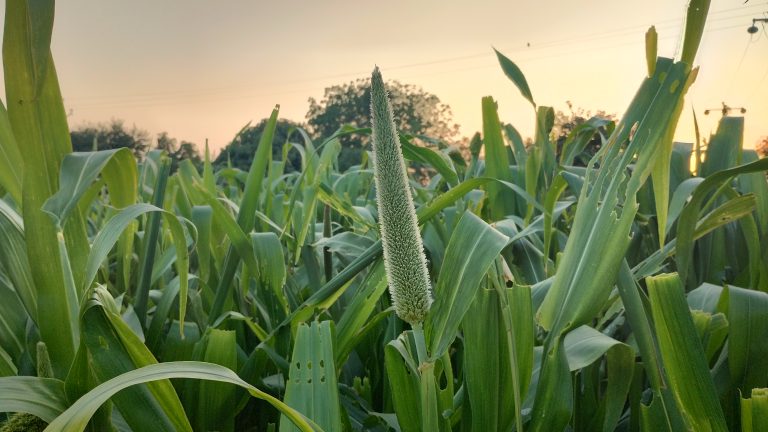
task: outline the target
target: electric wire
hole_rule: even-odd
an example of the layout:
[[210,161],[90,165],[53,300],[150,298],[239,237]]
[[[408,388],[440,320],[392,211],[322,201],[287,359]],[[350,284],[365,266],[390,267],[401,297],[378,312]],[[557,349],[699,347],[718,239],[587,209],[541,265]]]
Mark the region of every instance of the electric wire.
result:
[[[306,93],[318,90],[316,85],[310,86],[296,87],[286,90],[262,91],[253,93],[243,92],[241,88],[234,95],[221,92],[214,92],[211,97],[200,99],[207,94],[198,93],[172,97],[160,96],[153,96],[143,97],[131,100],[112,100],[103,102],[81,103],[64,101],[74,109],[88,110],[114,108],[139,108],[159,106],[171,106],[219,102],[228,102],[299,93]],[[643,41],[639,39],[600,46],[591,45],[581,49],[560,51],[527,58],[522,57],[517,61],[523,63],[561,57],[567,55],[589,52],[602,51],[634,45],[641,45]],[[398,78],[415,77],[438,74],[444,74],[497,67],[495,59],[489,52],[481,56],[494,60],[482,65],[475,64],[466,67],[424,71],[420,73],[403,75]],[[739,24],[710,29],[706,33],[710,33],[737,28],[743,26]],[[345,74],[346,77],[360,77],[363,72],[352,74]],[[405,65],[398,67],[387,68],[390,70],[405,69]],[[664,40],[670,39],[676,36],[671,35],[658,38]],[[306,83],[327,81],[311,80]],[[406,65],[410,68],[417,64]],[[422,62],[417,65],[422,67]],[[525,51],[516,51],[520,53]]]
[[[221,96],[228,91],[236,92],[242,95],[243,86],[228,86],[223,87],[204,89],[191,92],[161,92],[139,95],[120,95],[71,98],[68,102],[80,109],[106,108],[115,106],[128,107],[149,106],[149,104],[183,104],[192,103],[189,98],[198,99],[207,95],[217,96],[216,100],[232,100]],[[534,44],[531,48],[518,46],[510,52],[519,53],[560,47],[608,38],[615,39],[627,35],[635,35],[638,29],[646,26],[636,26],[626,28]],[[452,63],[490,57],[486,52],[393,66],[387,69],[392,71],[401,70]],[[368,71],[333,75],[319,78],[288,81],[270,84],[271,88],[297,84],[326,82],[335,79],[357,77],[367,74]],[[712,12],[710,22],[720,22],[744,17],[746,15],[724,16],[720,15],[738,10],[743,12],[744,8],[731,8]],[[670,28],[679,27],[677,19],[660,20],[656,30]],[[305,89],[293,89],[276,92],[261,92],[257,96],[267,96],[296,93]],[[557,56],[574,51],[565,49],[542,58]],[[506,49],[504,53],[509,53],[510,49]],[[247,98],[252,98],[257,95],[251,95]]]

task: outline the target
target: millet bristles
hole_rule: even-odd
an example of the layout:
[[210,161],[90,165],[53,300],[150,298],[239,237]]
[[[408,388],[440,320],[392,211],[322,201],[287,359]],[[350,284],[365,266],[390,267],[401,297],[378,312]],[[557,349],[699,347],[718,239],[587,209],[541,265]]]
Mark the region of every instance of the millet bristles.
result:
[[430,282],[417,219],[410,190],[406,167],[400,147],[392,110],[382,77],[377,67],[373,71],[371,85],[371,104],[374,170],[380,226],[386,272],[391,296],[398,316],[405,321],[413,325],[420,324],[424,319],[432,302]]

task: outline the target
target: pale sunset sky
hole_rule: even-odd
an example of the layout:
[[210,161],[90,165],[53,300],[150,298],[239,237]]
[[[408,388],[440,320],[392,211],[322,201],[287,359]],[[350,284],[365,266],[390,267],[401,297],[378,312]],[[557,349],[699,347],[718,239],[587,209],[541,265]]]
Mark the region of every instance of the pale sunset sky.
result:
[[[481,96],[492,95],[498,102],[501,121],[514,124],[525,137],[533,134],[533,110],[499,68],[492,47],[499,49],[522,68],[537,103],[566,111],[566,101],[586,110],[622,115],[645,74],[644,33],[653,24],[659,33],[659,54],[668,57],[679,55],[686,2],[678,0],[491,1],[420,0],[356,1],[134,0],[130,1],[58,0],[52,48],[71,127],[118,118],[154,134],[166,130],[171,136],[203,145],[207,137],[214,152],[223,147],[244,124],[267,117],[275,104],[281,104],[281,118],[304,122],[310,96],[321,100],[324,88],[368,76],[376,63],[386,78],[420,86],[449,105],[464,137],[481,129]],[[721,103],[747,108],[745,145],[752,148],[760,137],[768,134],[768,24],[753,35],[746,33],[754,18],[768,17],[768,1],[713,0],[697,63],[701,68],[697,81],[691,88],[675,139],[692,142],[694,138],[691,110],[696,110],[703,137],[714,131],[720,111],[704,115],[705,108],[719,108]]]

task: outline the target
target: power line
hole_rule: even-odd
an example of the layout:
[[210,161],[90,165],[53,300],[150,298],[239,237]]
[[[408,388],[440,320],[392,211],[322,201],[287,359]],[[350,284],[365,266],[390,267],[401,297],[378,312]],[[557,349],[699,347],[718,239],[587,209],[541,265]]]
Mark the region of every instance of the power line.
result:
[[[242,86],[226,86],[195,91],[167,92],[162,92],[140,95],[126,95],[98,96],[90,98],[74,98],[75,101],[83,102],[89,105],[95,105],[102,99],[106,100],[111,104],[116,99],[132,100],[133,99],[150,100],[156,97],[186,96],[193,95],[218,94],[224,91],[231,91],[242,92]],[[454,62],[489,57],[488,50],[486,52],[400,65],[390,67],[386,69],[393,71]],[[510,51],[509,47],[502,49],[507,53],[526,53],[532,51],[541,50],[559,46],[576,44],[586,40],[592,40],[597,39],[594,34],[583,38],[563,39],[557,42],[538,44],[531,48],[518,46]],[[357,72],[340,74],[315,78],[287,81],[278,83],[266,84],[272,87],[296,84],[324,82],[335,79],[360,77],[367,75],[368,71],[359,71]],[[637,32],[634,28],[605,32],[601,38],[614,38],[631,35],[633,39]],[[741,16],[720,18],[720,21],[730,19],[740,18],[744,16],[753,16],[750,14]],[[674,24],[668,27],[675,28]],[[719,20],[711,20],[715,22]]]
[[[726,95],[730,96],[731,91],[735,82],[737,76],[741,69],[741,67],[749,49],[755,41],[753,33],[751,34],[749,40],[748,40],[740,59],[738,63],[735,71],[732,75],[729,84],[728,88],[725,93]],[[759,40],[759,36],[757,40]]]
[[751,103],[758,94],[758,89],[759,91],[762,87],[763,83],[765,82],[768,77],[768,67],[766,67],[766,69],[762,76],[758,82],[755,86],[753,91],[747,104],[748,105],[752,104]]
[[[84,109],[125,108],[139,108],[155,106],[174,106],[201,103],[216,103],[239,100],[245,100],[263,97],[299,93],[306,93],[316,90],[316,86],[311,87],[295,88],[289,90],[265,92],[260,92],[245,94],[240,90],[234,95],[224,96],[220,92],[218,97],[202,99],[203,94],[191,94],[169,98],[161,95],[151,96],[134,100],[122,101],[106,101],[102,103],[97,103],[72,104],[74,108]],[[559,57],[568,54],[574,54],[606,50],[633,45],[640,45],[644,42],[640,39],[602,46],[591,45],[579,50],[568,50],[567,53],[557,52],[529,58],[522,58],[518,62],[523,63]],[[430,71],[415,75],[411,74],[410,77],[416,76],[433,75],[438,72],[443,74],[498,67],[495,62],[483,65],[474,65],[462,68],[444,69],[439,72]],[[739,24],[710,29],[706,32],[710,33],[743,27]],[[663,40],[671,39],[676,36],[669,35],[658,39]],[[489,58],[490,54],[484,54],[482,57]]]
[[[240,93],[243,86],[235,86],[231,86],[202,89],[196,91],[160,92],[141,95],[120,95],[73,98],[73,102],[82,103],[84,107],[113,106],[117,103],[129,103],[148,102],[156,100],[167,100],[174,97],[199,97],[210,94],[220,94],[227,91]],[[636,26],[632,28],[626,28],[545,42],[536,44],[531,48],[518,46],[511,51],[518,53],[552,48],[560,46],[566,46],[585,41],[619,37],[636,34],[639,28],[643,28],[647,26]],[[488,52],[465,55],[388,67],[389,70],[400,70],[488,57]],[[364,76],[368,71],[339,74],[317,78],[287,81],[269,85],[273,87],[304,83],[315,83],[344,78]],[[709,19],[710,22],[720,22],[754,15],[751,13],[746,15],[726,16]],[[678,27],[676,18],[660,21],[659,29]],[[742,11],[746,8],[731,8],[710,13],[710,16],[716,16],[738,10]],[[278,94],[291,93],[295,91],[286,91]],[[762,5],[753,5],[752,7],[762,7]],[[106,103],[99,103],[104,99]],[[508,48],[504,50],[510,52]]]

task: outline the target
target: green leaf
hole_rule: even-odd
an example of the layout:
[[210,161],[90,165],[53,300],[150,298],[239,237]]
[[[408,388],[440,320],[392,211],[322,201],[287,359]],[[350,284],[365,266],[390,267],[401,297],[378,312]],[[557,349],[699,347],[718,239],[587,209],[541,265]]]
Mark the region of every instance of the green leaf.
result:
[[[512,175],[509,164],[507,148],[503,140],[496,103],[491,96],[482,98],[483,126],[483,142],[485,150],[485,172],[489,177],[503,181],[512,182]],[[511,191],[494,182],[487,185],[488,195],[488,203],[491,213],[491,217],[495,220],[503,219],[507,215],[516,213],[515,205],[516,197]]]
[[645,35],[646,61],[647,61],[648,77],[650,77],[654,75],[656,65],[658,42],[658,35],[656,31],[655,26],[651,26]]
[[703,283],[702,285],[688,293],[687,299],[690,309],[697,310],[713,314],[718,312],[718,303],[721,297],[724,288],[721,286],[708,283]]
[[419,372],[411,354],[415,348],[410,347],[411,343],[411,332],[406,332],[386,345],[384,350],[385,356],[385,364],[394,408],[400,428],[404,432],[421,432],[421,405]]
[[[292,322],[296,315],[297,311],[305,311],[325,301],[333,295],[345,284],[380,256],[382,252],[381,242],[377,241],[362,253],[342,271],[338,273],[328,282],[310,296],[287,318],[274,331]],[[473,178],[463,182],[459,185],[443,193],[427,204],[417,209],[418,224],[423,224],[428,221],[462,197],[476,188],[493,180],[486,178]]]
[[360,284],[357,292],[345,309],[337,325],[337,335],[336,364],[340,368],[346,360],[347,355],[354,348],[352,345],[356,335],[365,324],[378,303],[380,298],[386,290],[387,282],[385,275],[383,261],[379,260],[373,266]]
[[753,389],[751,392],[751,398],[741,398],[741,432],[756,432],[764,430],[768,427],[768,389],[762,388],[760,389]]
[[732,384],[744,394],[749,394],[753,389],[766,387],[768,383],[768,321],[768,294],[762,292],[726,286],[728,303],[727,307],[728,325],[728,363]]
[[573,330],[566,335],[564,342],[565,348],[570,370],[576,371],[590,365],[596,361],[612,348],[617,347],[631,349],[630,347],[588,326],[582,326]]
[[437,388],[435,376],[435,363],[431,362],[426,362],[421,364],[419,368],[420,374],[421,419],[421,431],[440,431],[440,425],[439,417],[440,417],[436,392]]
[[[81,337],[87,347],[92,371],[99,382],[105,382],[137,368],[157,363],[154,356],[122,319],[111,295],[104,288],[96,288],[93,296],[84,307],[81,320],[83,329]],[[191,431],[191,427],[177,395],[169,381],[161,381],[142,386],[130,388],[114,396],[113,401],[127,422],[135,430],[178,431]],[[53,430],[63,430],[53,427],[53,422],[49,428]],[[95,389],[82,397],[87,398]]]
[[710,0],[693,0],[688,5],[687,11],[685,33],[683,43],[683,49],[681,57],[681,61],[686,62],[691,68],[702,37],[710,4]]
[[695,230],[702,235],[713,231],[723,225],[737,220],[746,216],[750,217],[755,208],[755,198],[753,195],[741,196],[737,195],[725,202],[709,213],[700,221]]
[[[331,431],[342,431],[336,368],[334,364],[334,338],[332,321],[324,321],[319,323],[313,322],[310,327],[302,323],[298,328],[284,400],[285,404],[308,417],[324,430]],[[290,432],[301,429],[297,425],[288,422],[288,418],[284,415],[281,419],[280,426],[280,432]]]
[[[254,227],[257,208],[261,194],[262,186],[272,155],[271,149],[279,111],[279,106],[275,106],[260,138],[258,147],[248,174],[243,192],[243,197],[237,217],[237,223],[239,231],[229,221],[229,215],[222,216],[222,207],[218,202],[213,194],[206,190],[204,185],[194,185],[199,190],[204,190],[208,192],[205,196],[206,203],[214,209],[215,219],[219,220],[224,219],[227,223],[225,227],[232,243],[228,250],[222,268],[218,286],[216,287],[214,303],[209,313],[209,319],[213,321],[224,312],[224,306],[231,289],[233,279],[240,260],[244,260],[254,272],[258,272],[255,262],[251,260],[252,254],[248,252],[245,243],[249,243],[245,233],[249,233]],[[243,232],[243,236],[238,235]]]
[[[148,306],[149,291],[152,284],[152,277],[156,262],[155,258],[157,251],[161,225],[160,214],[153,212],[148,215],[144,229],[144,234],[141,249],[135,293],[134,307],[140,324],[145,329]],[[164,208],[165,197],[171,166],[171,161],[164,151],[158,156],[158,168],[151,199],[153,205],[159,208]],[[185,305],[186,297],[179,303]]]
[[[519,392],[524,395],[531,377],[533,358],[533,317],[530,302],[530,288],[517,286],[505,290],[510,308],[502,308],[502,303],[497,290],[479,289],[471,306],[462,321],[463,339],[464,380],[471,413],[471,430],[510,430],[515,421],[515,414],[523,407],[515,407],[513,395],[510,390],[515,385],[513,374],[517,373],[522,381],[519,385]],[[511,314],[514,321],[513,328],[513,335],[515,359],[510,356],[510,349],[504,317],[505,312]]]
[[[196,183],[195,187],[201,194],[206,203],[210,206],[213,212],[214,223],[225,232],[231,243],[232,247],[247,266],[249,266],[257,277],[259,273],[259,269],[250,239],[243,229],[237,223],[235,219],[219,200],[215,197],[211,195],[200,185]],[[238,259],[234,261],[238,264]],[[225,257],[225,266],[227,261]]]
[[287,273],[282,246],[278,237],[275,233],[270,232],[268,233],[251,233],[251,239],[254,252],[259,268],[258,276],[261,287],[269,289],[287,312],[288,308],[287,300],[283,291],[283,287],[286,281]]
[[13,360],[9,354],[0,346],[0,377],[14,376],[18,373],[18,369],[13,362]]
[[706,158],[702,164],[700,176],[706,178],[717,172],[735,167],[740,164],[744,130],[744,117],[722,117],[718,124],[717,132],[711,136],[706,151]]
[[643,365],[651,388],[653,392],[654,399],[647,411],[642,411],[641,416],[647,414],[655,418],[658,415],[662,415],[666,419],[668,411],[673,410],[677,413],[677,407],[669,400],[663,398],[663,384],[666,378],[654,334],[651,327],[650,313],[646,309],[647,299],[635,279],[625,258],[622,263],[617,281],[617,286],[622,303],[624,307],[628,323],[632,329],[635,341],[643,361]]
[[531,104],[536,109],[536,104],[533,99],[530,89],[524,75],[517,65],[497,50],[494,49],[501,67],[506,76],[512,81],[521,93]]
[[[107,187],[110,205],[117,209],[121,209],[129,206],[137,202],[139,196],[138,187],[138,176],[136,160],[132,157],[113,157],[101,173],[102,178]],[[117,269],[118,275],[117,288],[119,292],[126,292],[131,282],[134,236],[138,228],[138,222],[135,222],[124,231],[118,243],[118,256]],[[81,204],[89,202],[86,196],[80,199]],[[94,191],[92,186],[92,192],[100,191],[100,187]],[[80,213],[85,213],[81,208]]]
[[37,293],[33,282],[30,265],[27,255],[23,223],[20,216],[4,201],[0,199],[0,268],[11,284],[15,293],[21,301],[30,317],[37,323]]
[[267,402],[279,410],[298,426],[302,432],[311,432],[320,430],[311,426],[300,414],[277,399],[242,380],[232,371],[222,366],[208,363],[184,361],[149,365],[138,369],[127,372],[100,385],[82,397],[50,424],[46,430],[52,432],[80,432],[84,430],[90,418],[99,407],[118,392],[135,385],[160,380],[179,378],[197,379],[215,381],[234,384],[246,389],[253,396]]
[[375,220],[369,220],[366,218],[357,210],[353,206],[350,202],[344,199],[327,185],[320,183],[317,192],[317,196],[319,200],[333,208],[338,213],[353,220],[361,225],[372,229],[376,227]]
[[[605,393],[599,402],[599,406],[593,418],[587,420],[588,430],[614,431],[621,416],[630,387],[634,370],[634,353],[631,347],[612,338],[588,326],[581,326],[568,333],[565,338],[564,344],[569,365],[571,372],[587,367],[605,355],[607,356],[607,380]],[[581,415],[588,415],[582,411]]]
[[663,248],[665,240],[669,201],[670,189],[670,172],[672,165],[671,161],[672,157],[674,144],[673,139],[679,117],[682,111],[684,100],[681,98],[676,101],[675,111],[671,114],[671,121],[664,125],[664,133],[658,138],[659,142],[656,146],[657,150],[657,154],[653,160],[651,175],[657,222],[657,230],[659,238],[660,248]]
[[66,116],[49,47],[54,5],[52,1],[29,2],[15,0],[6,2],[3,56],[6,100],[13,101],[8,107],[8,118],[17,144],[23,163],[23,173],[35,173],[23,176],[21,207],[24,218],[27,252],[38,297],[38,309],[46,314],[46,319],[38,322],[41,337],[48,347],[56,376],[60,378],[64,377],[74,357],[76,329],[71,328],[76,319],[70,316],[70,308],[65,299],[67,295],[60,261],[55,227],[49,216],[40,209],[44,203],[58,188],[57,182],[60,162],[71,149]]
[[698,177],[694,177],[681,182],[677,187],[674,192],[668,208],[668,216],[666,228],[668,234],[677,220],[687,201],[698,186],[705,179]]
[[160,301],[156,303],[155,309],[146,331],[146,339],[145,344],[152,352],[158,352],[158,345],[164,333],[164,327],[169,316],[171,308],[174,303],[178,298],[180,284],[178,276],[167,284],[163,290]]
[[482,279],[490,266],[506,245],[509,239],[476,216],[468,211],[461,218],[448,245],[443,263],[435,289],[435,301],[428,314],[425,326],[425,333],[430,351],[430,358],[435,359],[442,357],[456,336],[458,328],[464,315],[469,308]]
[[696,331],[685,297],[681,279],[675,274],[668,274],[646,278],[657,338],[662,360],[668,376],[668,384],[675,399],[679,405],[685,421],[692,430],[727,431],[724,415],[717,397],[717,392],[709,372],[706,356]]
[[529,431],[534,432],[544,432],[564,430],[571,417],[574,402],[572,394],[573,390],[568,362],[561,338],[550,341],[555,346],[551,349],[544,348],[546,356],[541,359],[542,366],[535,396]]
[[543,221],[544,227],[544,243],[543,256],[545,268],[547,269],[547,276],[551,276],[553,272],[549,266],[550,260],[549,260],[553,231],[553,225],[555,221],[554,214],[554,209],[558,199],[568,185],[566,181],[562,175],[558,175],[554,179],[550,188],[546,193],[544,203],[545,209]]
[[310,227],[313,226],[316,220],[316,211],[318,199],[317,191],[319,188],[317,185],[312,184],[308,185],[304,185],[300,188],[302,195],[301,204],[298,208],[302,209],[300,213],[293,213],[300,217],[298,221],[294,221],[294,226],[296,230],[296,241],[294,253],[295,259],[294,264],[297,264],[301,258],[301,253],[300,249],[306,244],[310,231]]
[[585,148],[596,134],[599,134],[601,128],[605,128],[611,130],[607,127],[612,124],[611,120],[607,118],[599,116],[594,116],[585,122],[576,126],[566,138],[567,139],[563,142],[560,159],[560,165],[565,166],[569,166],[573,164],[574,160]]
[[212,165],[210,159],[210,153],[207,139],[206,139],[204,155],[203,174],[203,182],[208,190],[213,194],[216,190],[216,186],[214,174]]
[[197,261],[199,269],[199,277],[208,284],[210,280],[212,252],[212,232],[213,214],[211,206],[203,206],[197,205],[192,207],[191,218],[192,223],[194,224],[198,234],[198,239],[195,250],[197,255]]
[[[59,191],[48,199],[43,206],[43,210],[50,214],[59,226],[64,226],[70,213],[77,205],[79,200],[88,189],[102,171],[117,172],[123,172],[127,177],[126,183],[136,180],[136,169],[135,160],[129,148],[116,149],[92,152],[72,153],[65,156],[61,166],[59,184]],[[127,194],[114,191],[115,195],[122,197]],[[116,204],[125,204],[118,198]]]
[[685,282],[687,278],[693,254],[694,238],[696,227],[696,222],[699,218],[699,213],[705,201],[713,191],[737,175],[768,170],[768,159],[762,159],[712,174],[705,179],[696,189],[687,205],[683,209],[677,222],[677,236],[676,255],[677,269],[681,279]]
[[[541,106],[536,109],[535,147],[541,160],[540,165],[532,170],[535,180],[530,183],[526,182],[526,188],[531,196],[538,196],[540,187],[548,188],[557,170],[557,163],[555,159],[555,147],[550,140],[550,135],[554,126],[555,118],[555,114],[552,107]],[[528,210],[526,216],[526,220],[530,220],[533,210],[529,204]],[[543,181],[539,186],[540,174]],[[526,165],[526,176],[528,176],[528,168]]]
[[[185,405],[190,416],[190,420],[195,430],[206,431],[213,430],[234,432],[234,421],[238,411],[233,409],[236,399],[235,387],[227,383],[203,381],[188,382],[184,396]],[[231,370],[238,369],[236,335],[234,331],[221,330],[209,328],[204,336],[196,345],[193,360],[219,365]]]
[[0,186],[6,190],[17,203],[22,202],[21,191],[24,165],[22,159],[4,104],[0,100]]
[[407,136],[400,135],[400,143],[403,153],[404,158],[430,165],[444,178],[449,185],[454,186],[460,182],[454,166],[449,157],[443,153],[435,151],[429,148],[419,146],[412,144]]
[[[756,217],[757,224],[760,229],[760,233],[763,238],[768,235],[768,183],[766,183],[764,174],[759,173],[754,173],[750,174],[739,176],[740,191],[745,194],[750,193],[754,194],[757,202]],[[759,160],[756,150],[742,150],[742,159],[744,163],[749,163]]]
[[109,253],[126,228],[130,226],[134,219],[144,214],[152,212],[159,212],[164,216],[170,230],[177,256],[176,261],[176,266],[180,282],[180,294],[179,305],[182,324],[186,313],[186,309],[188,286],[188,278],[189,260],[183,228],[179,220],[176,216],[150,204],[135,204],[121,210],[106,223],[94,240],[88,258],[85,271],[84,283],[80,292],[87,292],[93,283],[99,268],[106,259]]
[[9,358],[11,364],[9,368],[14,369],[14,372],[8,375],[16,375],[16,365],[23,364],[24,357],[27,352],[27,340],[26,331],[29,319],[28,313],[16,294],[12,286],[8,284],[5,278],[0,277],[0,296],[3,300],[0,304],[0,347]]
[[[604,147],[599,170],[588,169],[586,180],[588,187],[582,187],[574,222],[553,283],[538,313],[541,325],[551,331],[551,337],[588,322],[602,307],[612,288],[630,241],[629,233],[638,208],[635,196],[650,173],[656,150],[667,125],[686,89],[687,74],[682,63],[673,64],[668,60],[660,59],[654,77],[645,80],[623,120]],[[629,137],[629,124],[635,124],[635,118],[643,119],[635,129],[643,132],[634,134],[625,150],[619,144]],[[635,169],[628,179],[625,169],[634,162]],[[633,161],[635,153],[639,159]]]
[[8,377],[0,377],[0,412],[22,412],[32,414],[49,423],[67,409],[68,405],[63,382],[57,379],[25,376],[12,376]]

